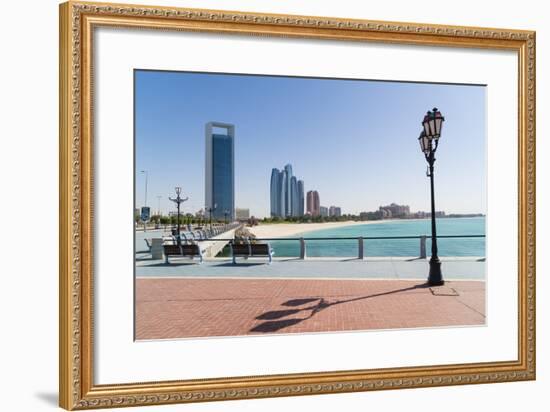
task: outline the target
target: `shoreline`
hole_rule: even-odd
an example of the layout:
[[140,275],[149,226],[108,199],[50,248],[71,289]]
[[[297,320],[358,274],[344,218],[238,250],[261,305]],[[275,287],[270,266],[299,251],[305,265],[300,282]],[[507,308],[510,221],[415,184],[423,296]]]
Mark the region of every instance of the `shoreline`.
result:
[[326,229],[330,229],[341,228],[351,226],[365,225],[379,223],[398,221],[400,219],[389,219],[377,221],[349,221],[335,222],[313,223],[287,223],[265,224],[260,224],[256,226],[246,228],[258,238],[280,238],[292,236],[303,233],[308,232]]
[[[353,220],[337,222],[309,223],[272,223],[264,224],[260,223],[256,226],[246,228],[258,238],[281,238],[293,236],[304,233],[327,229],[334,229],[352,226],[389,223],[419,221],[428,220],[431,218],[413,218],[409,219],[386,219],[376,220],[354,221]],[[459,219],[474,219],[479,217],[465,217]],[[437,218],[438,221],[446,218]],[[450,218],[454,220],[459,218]]]

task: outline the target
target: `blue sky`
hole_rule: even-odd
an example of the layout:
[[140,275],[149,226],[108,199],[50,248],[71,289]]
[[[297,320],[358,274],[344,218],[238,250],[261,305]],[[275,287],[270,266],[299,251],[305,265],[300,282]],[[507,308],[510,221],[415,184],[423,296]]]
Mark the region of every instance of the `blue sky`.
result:
[[137,70],[135,76],[136,207],[144,205],[145,176],[140,170],[149,170],[147,204],[156,212],[159,195],[162,213],[175,209],[167,196],[174,196],[174,186],[181,186],[189,201],[183,204],[183,212],[194,212],[204,207],[204,127],[209,120],[235,124],[235,160],[236,206],[247,208],[257,217],[269,216],[269,186],[271,169],[291,162],[295,176],[304,180],[305,190],[318,190],[322,206],[341,205],[343,214],[375,210],[380,206],[393,202],[410,205],[412,211],[429,210],[429,180],[425,174],[427,164],[417,141],[423,116],[428,109],[438,107],[446,118],[435,165],[436,208],[451,213],[486,213],[486,92],[484,86],[324,79],[150,71]]

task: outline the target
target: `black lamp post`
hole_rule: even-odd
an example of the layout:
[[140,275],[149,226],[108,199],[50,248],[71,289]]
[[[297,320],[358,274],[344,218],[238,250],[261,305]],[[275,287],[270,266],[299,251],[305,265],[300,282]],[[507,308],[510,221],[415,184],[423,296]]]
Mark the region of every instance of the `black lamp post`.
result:
[[215,209],[216,211],[217,205],[218,204],[213,204],[215,205],[206,208],[207,211],[208,209],[209,215],[209,224],[211,230],[212,228],[212,214]]
[[442,125],[445,119],[436,107],[432,111],[428,111],[422,122],[423,129],[418,139],[422,150],[429,165],[427,175],[430,179],[431,201],[431,223],[432,239],[431,250],[432,254],[429,262],[430,266],[428,281],[429,285],[435,286],[444,284],[441,269],[441,262],[438,256],[435,210],[434,187],[434,169],[435,155],[441,134]]
[[177,245],[179,246],[181,245],[180,226],[180,204],[188,200],[188,196],[187,198],[182,198],[180,197],[181,191],[181,187],[176,187],[175,190],[176,194],[176,198],[173,198],[169,197],[169,199],[177,204],[177,236],[176,234]]

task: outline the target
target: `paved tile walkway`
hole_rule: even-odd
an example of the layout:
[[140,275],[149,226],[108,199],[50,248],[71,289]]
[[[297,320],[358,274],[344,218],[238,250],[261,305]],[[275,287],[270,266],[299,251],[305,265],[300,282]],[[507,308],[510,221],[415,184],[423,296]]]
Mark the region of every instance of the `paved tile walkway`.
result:
[[485,281],[449,281],[443,287],[429,288],[418,281],[404,280],[255,279],[187,278],[136,278],[136,339],[166,339],[196,337],[249,335],[260,335],[268,333],[297,333],[469,325],[485,325]]

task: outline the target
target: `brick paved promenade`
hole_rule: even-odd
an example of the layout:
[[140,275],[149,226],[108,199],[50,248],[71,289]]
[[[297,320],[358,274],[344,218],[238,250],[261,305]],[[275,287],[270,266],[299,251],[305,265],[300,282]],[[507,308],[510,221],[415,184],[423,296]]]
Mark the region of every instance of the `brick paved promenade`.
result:
[[445,326],[458,325],[485,325],[485,281],[448,281],[443,287],[427,288],[419,281],[401,280],[252,279],[138,278],[136,282],[136,339],[160,339],[213,336],[258,335],[269,333],[292,333]]

